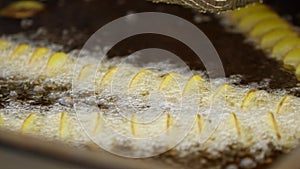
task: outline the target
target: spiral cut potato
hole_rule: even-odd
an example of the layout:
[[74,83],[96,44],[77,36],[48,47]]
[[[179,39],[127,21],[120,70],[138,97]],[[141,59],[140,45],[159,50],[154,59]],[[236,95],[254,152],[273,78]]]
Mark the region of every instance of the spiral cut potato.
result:
[[273,58],[279,61],[283,62],[283,65],[286,69],[294,71],[296,76],[299,81],[300,79],[300,49],[300,43],[299,32],[287,21],[279,16],[269,7],[263,4],[259,3],[254,3],[256,4],[251,4],[243,8],[229,12],[227,14],[229,22],[233,24],[237,29],[237,30],[241,32],[251,39],[254,43],[256,45]]
[[[92,137],[95,142],[99,141],[107,147],[115,148],[126,147],[124,151],[130,149],[142,149],[144,153],[157,151],[157,147],[166,146],[163,140],[152,141],[142,145],[133,144],[125,140],[119,139],[117,133],[129,138],[144,138],[158,135],[162,133],[166,134],[176,125],[189,125],[184,123],[185,119],[179,119],[189,112],[194,112],[193,126],[183,141],[172,149],[176,152],[174,156],[187,156],[199,151],[209,153],[212,159],[223,157],[222,153],[231,148],[239,150],[245,150],[244,156],[249,156],[259,163],[264,163],[272,151],[289,151],[298,145],[300,136],[299,118],[300,98],[282,92],[272,93],[252,88],[227,84],[217,85],[218,79],[209,81],[198,74],[189,75],[183,71],[177,72],[171,69],[157,70],[138,67],[131,64],[105,60],[99,61],[95,58],[88,56],[81,57],[77,59],[62,52],[54,52],[45,47],[35,48],[26,44],[19,44],[3,39],[0,42],[1,57],[0,69],[3,73],[1,79],[11,84],[10,91],[24,87],[38,95],[43,87],[50,91],[44,91],[43,97],[53,99],[54,103],[46,108],[42,104],[39,106],[13,99],[13,93],[8,96],[11,100],[10,104],[0,111],[0,126],[5,129],[46,138],[57,139],[74,144],[87,145],[92,143],[89,137]],[[159,116],[149,125],[136,122],[150,119],[155,115]],[[76,116],[80,119],[82,125],[86,129],[87,135],[83,130]],[[147,112],[146,116],[142,116],[139,112]],[[60,91],[60,86],[66,86],[64,90]],[[183,116],[178,114],[180,109]],[[232,16],[238,16],[234,12]],[[72,107],[76,107],[76,113]],[[69,87],[73,82],[73,87]],[[74,102],[70,101],[71,97]]]
[[44,10],[45,8],[44,4],[38,1],[15,1],[17,2],[13,2],[4,8],[2,9],[0,9],[0,16],[4,17],[8,17],[12,18],[21,19],[31,17],[40,12]]
[[191,8],[195,9],[201,12],[217,12],[235,9],[239,7],[242,7],[250,3],[257,2],[260,0],[221,0],[223,1],[217,0],[151,0],[149,1],[158,2],[162,2],[170,4],[175,4],[180,5]]

